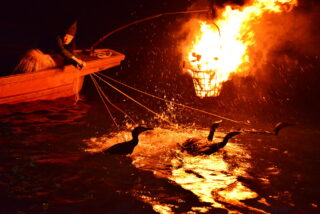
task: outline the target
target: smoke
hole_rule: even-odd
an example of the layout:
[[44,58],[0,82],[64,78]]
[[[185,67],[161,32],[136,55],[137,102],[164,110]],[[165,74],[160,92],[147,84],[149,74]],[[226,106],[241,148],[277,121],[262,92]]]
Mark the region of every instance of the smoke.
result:
[[[260,103],[274,103],[276,106],[280,104],[286,106],[304,111],[308,109],[311,113],[313,108],[315,113],[320,104],[317,93],[320,89],[319,83],[320,77],[317,72],[320,68],[319,56],[320,52],[320,32],[316,22],[320,17],[320,7],[313,5],[302,5],[289,12],[265,14],[259,22],[251,27],[255,35],[255,45],[251,46],[248,51],[250,58],[249,64],[242,77],[247,79],[244,81],[238,81],[238,85],[242,84],[241,89],[238,88],[237,92],[238,96],[246,97],[245,100],[250,99],[255,100]],[[243,87],[248,78],[253,79],[253,83],[251,87]]]
[[250,61],[249,74],[255,78],[258,83],[260,91],[266,96],[291,102],[302,104],[306,102],[305,96],[309,97],[308,103],[313,104],[317,101],[315,91],[319,90],[318,82],[320,77],[316,72],[319,68],[319,57],[320,51],[319,46],[320,42],[319,31],[317,27],[316,21],[319,17],[319,7],[307,9],[305,8],[298,8],[289,13],[275,14],[268,14],[264,16],[260,23],[253,27],[255,35],[256,44],[249,49]]
[[296,61],[299,56],[304,55],[315,55],[319,53],[319,49],[315,48],[315,46],[319,41],[319,36],[314,33],[313,17],[319,10],[310,13],[306,13],[303,11],[296,10],[288,13],[274,14],[270,14],[264,15],[260,22],[252,27],[252,30],[255,34],[255,38],[256,44],[249,49],[249,53],[252,63],[250,67],[254,72],[254,75],[266,66],[270,66],[271,61],[279,61],[283,60],[283,63],[294,66],[296,66]]

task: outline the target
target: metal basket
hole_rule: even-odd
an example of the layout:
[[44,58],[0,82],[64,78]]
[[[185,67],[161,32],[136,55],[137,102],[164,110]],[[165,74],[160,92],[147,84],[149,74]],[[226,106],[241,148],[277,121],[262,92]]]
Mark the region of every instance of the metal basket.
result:
[[220,92],[222,85],[221,83],[217,83],[215,76],[215,72],[209,71],[191,71],[192,73],[192,77],[195,90],[197,96],[200,97],[212,97],[217,96],[221,93]]

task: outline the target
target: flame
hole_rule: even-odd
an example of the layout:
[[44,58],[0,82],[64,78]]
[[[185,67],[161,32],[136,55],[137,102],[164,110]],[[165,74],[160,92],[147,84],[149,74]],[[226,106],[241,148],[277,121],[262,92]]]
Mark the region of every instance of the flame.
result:
[[197,95],[201,97],[214,96],[218,96],[221,91],[222,84],[227,81],[232,73],[239,73],[248,69],[247,65],[250,61],[248,49],[254,47],[256,43],[255,38],[255,33],[252,26],[259,24],[264,14],[273,13],[289,12],[298,4],[298,0],[252,0],[251,4],[240,7],[236,7],[229,5],[217,10],[219,16],[214,22],[199,20],[195,20],[198,30],[196,30],[188,44],[184,46],[184,51],[185,70],[190,73],[193,79],[195,88]]

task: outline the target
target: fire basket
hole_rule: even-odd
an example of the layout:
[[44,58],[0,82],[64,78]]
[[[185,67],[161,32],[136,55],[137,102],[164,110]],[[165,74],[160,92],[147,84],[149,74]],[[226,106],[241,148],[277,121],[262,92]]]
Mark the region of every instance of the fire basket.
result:
[[197,71],[189,69],[188,68],[188,72],[191,74],[196,95],[201,98],[206,97],[214,97],[219,95],[222,85],[221,83],[217,81],[216,76],[216,72],[209,70],[211,71]]

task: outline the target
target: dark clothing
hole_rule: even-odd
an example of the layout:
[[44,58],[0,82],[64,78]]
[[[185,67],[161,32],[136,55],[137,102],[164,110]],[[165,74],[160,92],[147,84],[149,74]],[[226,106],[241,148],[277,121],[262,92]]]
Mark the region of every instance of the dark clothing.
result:
[[75,55],[74,51],[75,49],[75,45],[74,41],[67,45],[63,44],[63,41],[61,37],[59,36],[57,36],[56,39],[56,43],[55,52],[60,55],[59,57],[61,58],[62,56],[63,64],[72,64],[76,66],[78,64],[71,58]]
[[70,64],[75,65],[73,66],[78,67],[78,63],[72,59],[72,56],[77,56],[75,52],[76,47],[75,40],[73,39],[70,44],[66,45],[63,43],[63,33],[62,35],[58,34],[60,35],[44,38],[42,38],[39,42],[37,48],[41,50],[44,54],[49,54],[53,59],[56,63],[58,67],[59,67]]

